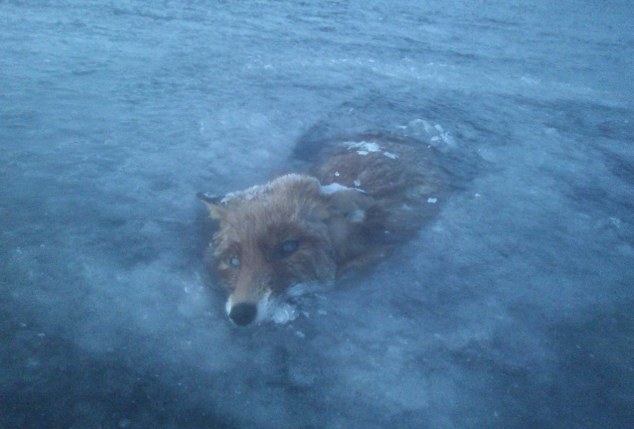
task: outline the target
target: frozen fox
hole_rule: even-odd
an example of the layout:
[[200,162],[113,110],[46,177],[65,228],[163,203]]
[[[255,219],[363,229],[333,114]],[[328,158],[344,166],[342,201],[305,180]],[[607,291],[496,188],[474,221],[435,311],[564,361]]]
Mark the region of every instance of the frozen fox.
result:
[[363,135],[356,138],[329,142],[323,149],[308,174],[288,174],[261,185],[220,197],[209,197],[206,193],[198,195],[208,207],[211,217],[219,223],[207,257],[229,292],[225,310],[236,325],[245,325],[270,318],[273,310],[292,286],[303,284],[331,282],[352,268],[361,267],[383,255],[397,242],[412,236],[438,209],[446,188],[446,177],[437,164],[435,149],[424,144],[393,136]]

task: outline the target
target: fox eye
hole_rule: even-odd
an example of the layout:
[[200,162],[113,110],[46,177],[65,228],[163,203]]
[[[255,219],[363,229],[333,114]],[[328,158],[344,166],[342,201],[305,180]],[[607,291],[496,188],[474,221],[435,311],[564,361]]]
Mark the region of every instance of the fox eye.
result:
[[299,241],[297,240],[287,240],[281,244],[278,250],[280,257],[284,258],[285,257],[289,256],[295,252],[298,249],[299,245]]
[[235,256],[230,256],[232,257],[228,258],[229,263],[232,267],[236,268],[240,266],[240,260],[239,258]]

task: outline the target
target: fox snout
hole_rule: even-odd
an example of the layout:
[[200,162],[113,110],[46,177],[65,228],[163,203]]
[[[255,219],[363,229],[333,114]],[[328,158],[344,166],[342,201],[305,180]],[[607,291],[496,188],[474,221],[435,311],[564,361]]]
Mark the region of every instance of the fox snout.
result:
[[231,292],[226,303],[226,311],[231,321],[240,326],[246,326],[253,322],[262,320],[266,315],[271,294],[271,268],[256,250],[246,249],[242,254],[242,261],[237,257],[232,258],[241,262],[234,264],[229,281]]
[[255,320],[257,315],[257,305],[250,303],[241,303],[235,305],[230,308],[229,312],[229,316],[232,321],[236,324],[240,326],[245,326],[249,324]]
[[226,303],[226,312],[232,322],[239,326],[245,326],[257,321],[262,320],[267,314],[269,310],[270,299],[270,292],[264,294],[261,296],[245,296],[239,293],[238,294],[234,293],[230,295]]

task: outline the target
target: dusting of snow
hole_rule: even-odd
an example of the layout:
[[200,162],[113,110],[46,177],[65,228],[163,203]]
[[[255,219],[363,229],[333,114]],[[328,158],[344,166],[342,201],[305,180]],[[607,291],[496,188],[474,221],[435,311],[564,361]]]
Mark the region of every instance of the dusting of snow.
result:
[[227,193],[220,201],[221,204],[226,205],[236,198],[244,201],[250,201],[270,193],[273,188],[279,186],[283,186],[285,182],[299,180],[302,176],[299,174],[288,174],[279,177],[272,181],[262,185],[256,185],[240,191]]
[[364,156],[368,155],[370,153],[377,152],[381,152],[381,147],[377,143],[364,141],[358,142],[345,142],[346,145],[349,150],[356,150],[357,154]]
[[303,295],[307,293],[312,290],[315,286],[315,282],[306,282],[302,283],[298,283],[293,285],[286,290],[286,295],[289,297],[298,297]]
[[322,185],[320,188],[322,194],[326,195],[330,195],[341,191],[349,190],[352,189],[345,186],[335,182],[332,183],[328,185]]
[[220,201],[221,204],[225,205],[229,203],[236,195],[236,192],[229,192],[231,193],[227,193]]
[[399,157],[395,154],[390,152],[383,152],[383,155],[391,159],[396,159]]

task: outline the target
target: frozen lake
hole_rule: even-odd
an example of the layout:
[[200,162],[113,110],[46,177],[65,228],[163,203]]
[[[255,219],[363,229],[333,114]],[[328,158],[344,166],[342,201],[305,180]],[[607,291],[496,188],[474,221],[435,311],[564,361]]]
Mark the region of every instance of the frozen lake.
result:
[[[630,1],[401,1],[255,2],[195,1],[26,1],[0,1],[0,428],[10,428],[632,428],[634,423],[634,11]],[[374,270],[342,281],[337,289],[306,298],[295,322],[242,328],[231,326],[224,312],[224,298],[202,267],[204,210],[195,197],[196,191],[230,192],[258,183],[294,168],[288,161],[299,138],[371,131],[399,132],[429,143],[447,142],[446,163],[460,184],[436,219]]]

